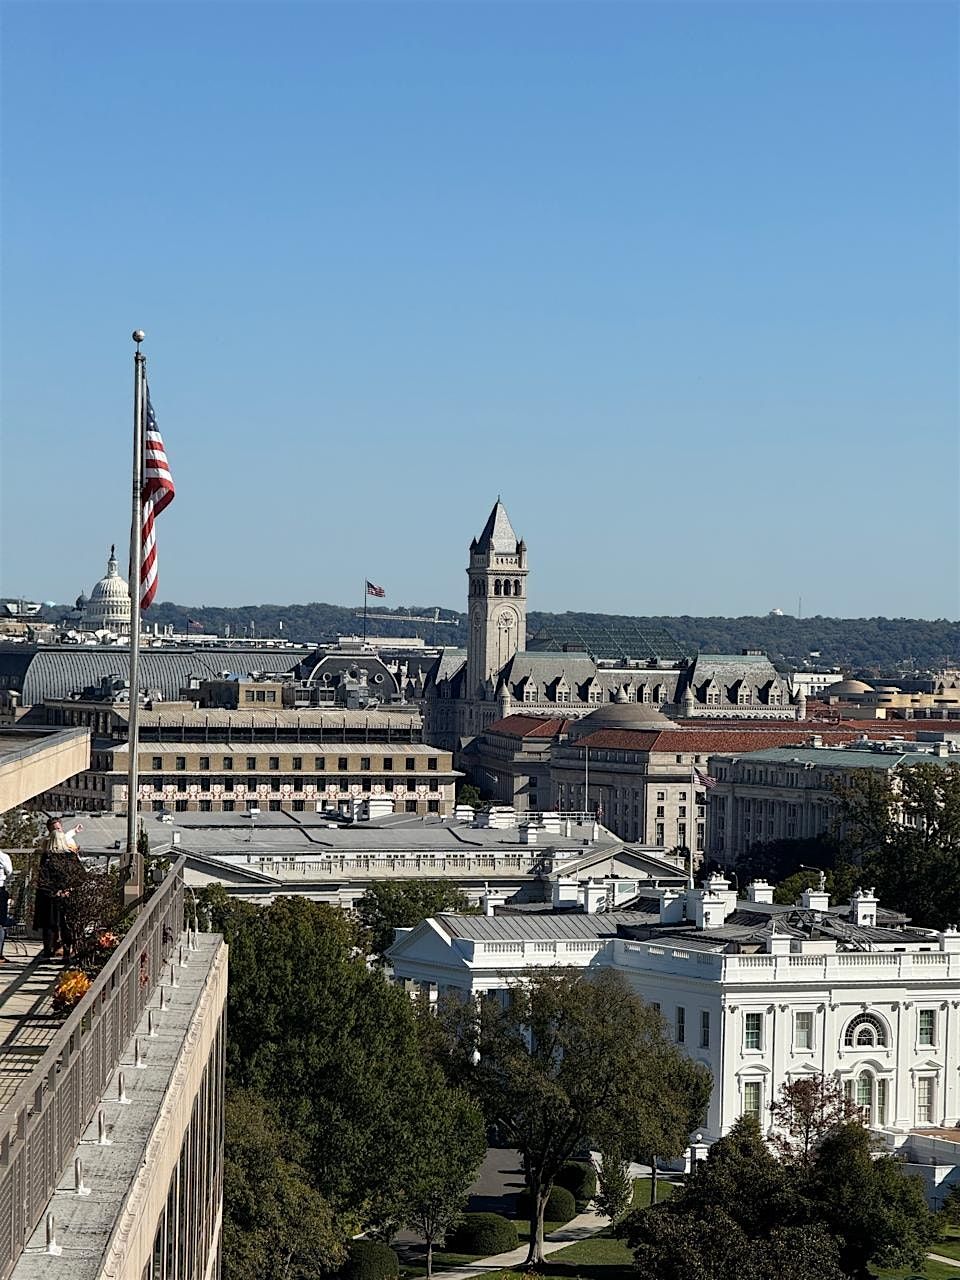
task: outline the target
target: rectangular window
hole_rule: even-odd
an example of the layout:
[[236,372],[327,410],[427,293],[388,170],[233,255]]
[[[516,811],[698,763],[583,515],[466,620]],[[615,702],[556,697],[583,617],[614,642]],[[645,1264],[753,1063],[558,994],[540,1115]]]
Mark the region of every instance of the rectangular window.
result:
[[269,769],[275,771],[280,769],[280,759],[276,756],[271,756],[269,759]]
[[338,769],[342,772],[348,770],[349,766],[347,757],[338,757]]
[[267,690],[266,693],[266,700],[272,703],[276,701],[276,690]]
[[431,779],[429,783],[429,788],[430,792],[435,792],[439,791],[439,780],[435,779]]
[[152,768],[155,770],[163,770],[163,756],[152,756]]
[[686,818],[686,805],[678,805],[678,818]]
[[813,1049],[813,1013],[809,1011],[803,1011],[795,1013],[794,1034],[794,1048],[800,1050],[808,1050]]
[[302,771],[303,765],[303,758],[299,756],[292,757],[291,766],[294,771]]
[[234,760],[232,756],[223,756],[223,771],[232,771],[234,767]]
[[255,770],[257,767],[257,756],[246,756],[246,768],[249,770]]
[[700,1043],[701,1049],[706,1049],[710,1047],[710,1015],[709,1011],[703,1010],[701,1014]]
[[362,792],[366,793],[370,793],[372,788],[372,782],[370,778],[366,778],[362,780],[361,787]]
[[656,817],[659,819],[663,819],[665,816],[665,806],[661,804],[656,806]]
[[888,1083],[886,1079],[880,1078],[877,1082],[877,1124],[882,1125],[886,1124],[887,1104],[887,1087]]
[[256,792],[258,785],[257,777],[247,777],[247,791]]
[[415,771],[416,765],[415,758],[411,757],[407,757],[405,760],[405,769],[409,772]]
[[433,813],[439,813],[439,800],[428,800],[428,812]]
[[259,801],[255,799],[248,799],[245,806],[248,812],[259,811]]
[[183,756],[176,756],[176,769],[179,771],[184,771],[186,768],[186,758]]
[[314,770],[317,772],[321,772],[325,771],[325,757],[321,756],[316,756],[314,760]]
[[269,802],[269,811],[274,812],[279,812],[281,809],[281,801],[279,800],[271,799]]
[[163,812],[164,808],[164,804],[163,800],[152,800],[152,812]]
[[930,1076],[922,1076],[917,1078],[917,1098],[916,1115],[918,1124],[932,1124],[934,1116],[934,1079]]
[[427,763],[428,770],[436,771],[438,768],[438,760],[434,757],[429,757]]
[[187,811],[188,803],[186,799],[177,799],[175,802],[175,810],[178,812],[183,812]]
[[387,779],[384,783],[384,788],[385,792],[393,792],[394,788],[394,779]]
[[265,691],[261,690],[256,690],[256,702],[265,702],[266,700]]
[[225,792],[233,792],[235,785],[233,779],[226,779],[223,784],[223,788]]
[[177,782],[177,790],[184,793],[187,789],[187,783],[185,779],[182,779]]
[[223,801],[222,808],[224,812],[235,812],[235,801],[231,799]]
[[210,757],[206,756],[201,756],[199,759],[199,769],[207,772],[210,768]]
[[360,767],[361,771],[369,771],[371,767],[371,757],[361,757],[360,762]]
[[663,823],[657,822],[655,830],[655,844],[659,847],[663,847],[665,843],[665,832]]
[[212,812],[212,802],[208,799],[201,799],[199,802],[199,812]]
[[656,801],[665,801],[665,791],[659,789],[656,794]]
[[761,1096],[762,1085],[760,1081],[745,1081],[743,1088],[743,1096],[744,1102],[743,1111],[744,1115],[751,1115],[759,1118],[761,1109]]
[[417,808],[417,804],[416,800],[405,800],[405,811],[409,813],[416,813]]
[[384,771],[393,771],[393,757],[383,757],[383,767]]
[[255,701],[255,691],[249,689],[245,691],[245,701],[251,702]]
[[681,1006],[677,1006],[675,1016],[675,1038],[677,1044],[685,1044],[685,1008]]
[[933,1047],[936,1043],[936,1011],[932,1009],[920,1009],[918,1016],[918,1041],[920,1046],[927,1047]]
[[271,790],[274,792],[279,792],[281,788],[281,783],[279,779],[275,779],[271,781]]
[[305,808],[305,802],[301,799],[294,799],[292,803],[293,812],[303,812]]
[[759,1012],[749,1012],[744,1015],[744,1049],[749,1050],[762,1050],[762,1031],[763,1015]]

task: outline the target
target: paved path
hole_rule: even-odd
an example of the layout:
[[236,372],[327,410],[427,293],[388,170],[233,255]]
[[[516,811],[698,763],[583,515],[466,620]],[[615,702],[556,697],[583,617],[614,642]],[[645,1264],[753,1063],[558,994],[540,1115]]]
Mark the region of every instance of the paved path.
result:
[[[578,1215],[561,1228],[545,1236],[543,1250],[545,1256],[556,1252],[566,1246],[594,1235],[608,1225],[608,1218],[589,1211]],[[523,1265],[528,1251],[527,1244],[514,1250],[476,1261],[463,1266],[441,1270],[435,1268],[435,1275],[442,1275],[444,1280],[465,1280],[503,1269],[513,1270]]]
[[960,1261],[946,1256],[932,1252],[925,1255],[930,1259],[949,1266],[960,1268]]

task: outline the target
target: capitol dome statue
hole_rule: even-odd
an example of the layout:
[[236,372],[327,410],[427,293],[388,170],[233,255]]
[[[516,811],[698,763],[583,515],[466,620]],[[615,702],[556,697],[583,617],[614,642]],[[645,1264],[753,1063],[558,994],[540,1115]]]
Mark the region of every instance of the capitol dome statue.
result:
[[93,632],[108,631],[115,635],[129,635],[131,622],[131,606],[128,583],[119,575],[115,547],[111,546],[106,575],[93,588],[89,598],[85,601],[81,621],[81,629]]

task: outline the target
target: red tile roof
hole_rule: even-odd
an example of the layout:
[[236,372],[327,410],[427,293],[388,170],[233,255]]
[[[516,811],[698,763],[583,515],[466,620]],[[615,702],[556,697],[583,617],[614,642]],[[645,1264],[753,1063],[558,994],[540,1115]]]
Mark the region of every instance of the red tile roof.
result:
[[556,738],[565,734],[573,720],[562,718],[538,717],[519,714],[513,714],[490,725],[484,732],[523,738]]
[[812,729],[801,722],[794,722],[791,728],[763,726],[730,728],[700,727],[660,730],[601,730],[577,738],[576,746],[585,745],[591,749],[620,749],[671,753],[720,754],[741,753],[779,746],[808,745],[815,731],[826,745],[855,741],[861,736],[861,729]]

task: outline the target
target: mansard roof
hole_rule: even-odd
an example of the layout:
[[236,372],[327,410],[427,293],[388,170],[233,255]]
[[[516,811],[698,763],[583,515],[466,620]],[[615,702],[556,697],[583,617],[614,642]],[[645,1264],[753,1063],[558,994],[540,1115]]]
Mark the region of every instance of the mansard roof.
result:
[[498,497],[482,532],[473,549],[482,552],[492,552],[496,554],[515,554],[519,541],[513,528],[505,508]]

